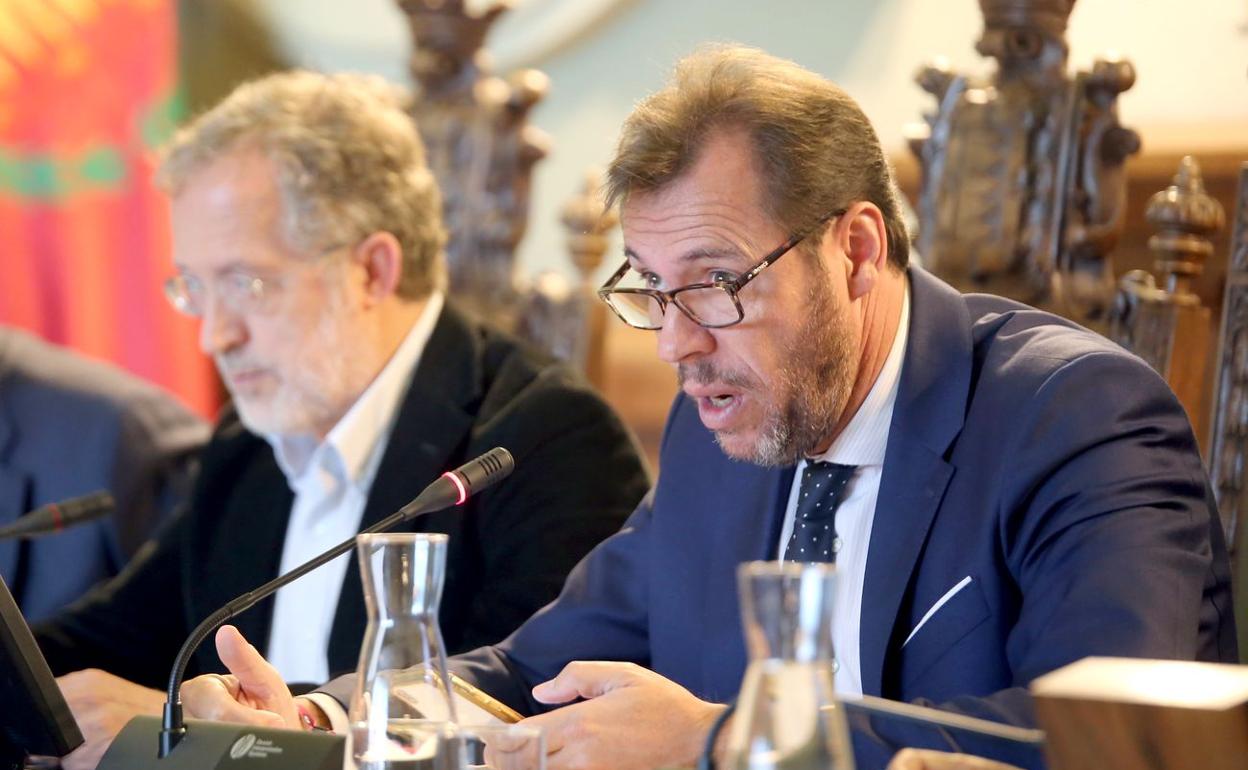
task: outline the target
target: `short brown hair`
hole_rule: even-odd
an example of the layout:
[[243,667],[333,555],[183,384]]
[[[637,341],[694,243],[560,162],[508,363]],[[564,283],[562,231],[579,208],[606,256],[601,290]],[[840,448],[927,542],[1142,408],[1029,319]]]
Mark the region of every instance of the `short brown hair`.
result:
[[767,213],[793,233],[809,227],[820,218],[855,201],[870,201],[882,211],[886,228],[890,262],[903,269],[908,262],[909,240],[899,193],[874,129],[858,105],[838,86],[796,64],[745,46],[715,45],[702,48],[678,63],[666,87],[642,101],[624,123],[616,155],[609,167],[606,191],[609,202],[624,202],[631,193],[653,191],[678,177],[694,163],[707,138],[718,130],[744,129],[751,138],[766,189]]
[[275,165],[282,199],[285,236],[292,246],[306,252],[351,243],[381,230],[393,234],[403,249],[403,267],[396,295],[416,300],[445,285],[444,232],[439,189],[425,161],[425,151],[412,118],[403,110],[403,93],[379,77],[347,74],[326,75],[305,71],[276,73],[240,86],[222,101],[179,131],[163,151],[156,181],[170,194],[177,195],[192,177],[225,153],[253,146]]

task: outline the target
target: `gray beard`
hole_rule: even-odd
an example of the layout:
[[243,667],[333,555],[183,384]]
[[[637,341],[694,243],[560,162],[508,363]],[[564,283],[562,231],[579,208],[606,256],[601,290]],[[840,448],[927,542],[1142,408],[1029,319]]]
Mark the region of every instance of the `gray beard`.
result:
[[[786,363],[778,377],[785,397],[769,410],[758,441],[747,454],[734,458],[765,467],[790,467],[813,452],[828,435],[846,407],[856,371],[854,350],[833,308],[830,290],[817,280],[812,283],[808,304],[809,314],[787,348]],[[725,453],[732,456],[716,434],[716,442]]]

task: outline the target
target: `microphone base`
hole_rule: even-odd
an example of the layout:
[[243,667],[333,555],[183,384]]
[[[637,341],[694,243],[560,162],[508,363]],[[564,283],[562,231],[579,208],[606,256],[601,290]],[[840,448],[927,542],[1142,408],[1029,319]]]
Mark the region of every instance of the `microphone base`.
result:
[[138,716],[131,720],[118,735],[100,761],[97,770],[226,770],[343,770],[346,737],[325,732],[286,730],[198,720],[187,720],[185,735],[169,755],[162,759],[157,756],[162,722],[158,717]]

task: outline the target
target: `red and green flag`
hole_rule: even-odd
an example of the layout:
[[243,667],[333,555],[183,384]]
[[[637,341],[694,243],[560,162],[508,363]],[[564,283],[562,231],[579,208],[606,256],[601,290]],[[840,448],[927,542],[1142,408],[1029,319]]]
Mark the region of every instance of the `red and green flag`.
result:
[[202,415],[212,416],[219,396],[211,364],[197,349],[195,324],[171,311],[161,294],[161,283],[171,271],[166,203],[152,184],[153,150],[168,137],[181,112],[177,84],[175,0],[0,0],[0,322],[24,327],[94,357],[109,360],[170,390]]

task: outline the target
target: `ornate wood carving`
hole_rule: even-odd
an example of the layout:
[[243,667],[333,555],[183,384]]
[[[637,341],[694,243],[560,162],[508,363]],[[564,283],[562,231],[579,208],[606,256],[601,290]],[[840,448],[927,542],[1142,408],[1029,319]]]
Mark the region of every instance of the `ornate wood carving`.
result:
[[411,108],[426,145],[430,167],[438,180],[444,197],[444,212],[449,235],[447,251],[451,290],[462,304],[506,326],[513,326],[520,299],[514,281],[515,248],[527,229],[532,166],[547,154],[550,142],[545,134],[527,122],[530,111],[548,91],[548,78],[537,70],[521,70],[504,79],[492,75],[482,44],[491,25],[508,7],[502,1],[477,14],[467,9],[463,0],[397,0],[408,19],[415,45],[409,66],[419,90]]
[[[1236,208],[1233,215],[1231,246],[1221,324],[1210,464],[1211,477],[1229,545],[1235,547],[1242,536],[1237,538],[1241,513],[1248,509],[1248,487],[1245,470],[1248,453],[1248,163],[1241,167]],[[1248,634],[1240,634],[1248,641]]]
[[582,189],[563,208],[562,221],[568,232],[568,248],[581,276],[574,284],[560,273],[548,272],[538,276],[528,294],[525,307],[518,321],[518,331],[525,337],[537,342],[557,355],[580,366],[593,383],[601,386],[604,381],[604,343],[607,320],[606,308],[597,298],[593,280],[606,252],[609,232],[617,222],[615,211],[606,209],[600,196],[601,174],[595,170],[588,172]]
[[1146,270],[1132,270],[1123,277],[1110,320],[1110,337],[1142,357],[1167,380],[1184,405],[1194,426],[1200,424],[1207,391],[1205,380],[1208,360],[1210,312],[1192,288],[1214,250],[1211,238],[1223,227],[1224,213],[1221,204],[1206,193],[1198,164],[1191,156],[1184,157],[1170,187],[1150,197],[1145,217],[1158,230],[1148,241],[1161,282]]
[[[451,294],[467,309],[585,368],[593,381],[600,382],[605,318],[588,283],[605,250],[605,233],[615,222],[603,212],[601,203],[583,202],[564,221],[577,230],[572,242],[573,259],[583,274],[575,288],[559,273],[545,273],[529,283],[515,274],[515,251],[527,227],[533,166],[549,152],[549,137],[528,122],[529,113],[548,93],[548,78],[536,70],[519,70],[505,79],[492,75],[482,44],[492,24],[509,6],[498,1],[476,14],[461,0],[397,0],[409,21],[415,45],[410,67],[419,89],[411,109],[426,144],[430,166],[442,189],[448,235],[447,253]],[[584,195],[597,196],[595,187]]]
[[1124,161],[1140,149],[1138,134],[1117,122],[1117,97],[1134,84],[1135,70],[1127,60],[1098,59],[1090,72],[1067,73],[1066,23],[1075,0],[980,0],[985,26],[976,50],[997,62],[997,70],[986,79],[956,73],[940,62],[922,68],[915,80],[938,100],[936,107],[910,141],[922,167],[917,248],[928,266],[962,290],[988,290],[1047,308],[1092,325],[1101,324],[1114,296],[1110,252],[1122,227],[1125,198]]
[[582,189],[579,194],[566,204],[562,213],[562,221],[568,231],[568,245],[574,263],[580,274],[580,284],[577,292],[585,312],[582,325],[584,368],[592,382],[599,384],[605,382],[605,342],[608,313],[604,304],[597,299],[595,277],[603,262],[608,246],[608,234],[618,223],[618,215],[615,210],[606,207],[601,195],[603,179],[600,171],[594,169],[587,172]]

